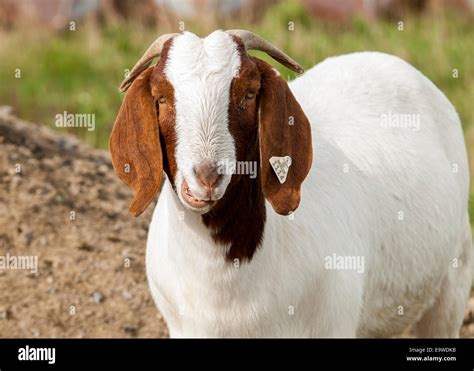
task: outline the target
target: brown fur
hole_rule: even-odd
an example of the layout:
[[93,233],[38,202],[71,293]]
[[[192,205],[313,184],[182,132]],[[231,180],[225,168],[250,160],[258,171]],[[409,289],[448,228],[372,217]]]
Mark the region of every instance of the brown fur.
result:
[[[262,76],[262,87],[259,94],[260,118],[260,149],[262,162],[261,175],[263,194],[278,214],[287,215],[298,207],[301,198],[300,188],[311,167],[312,161],[312,150],[311,127],[309,121],[284,80],[273,71],[270,65],[260,60],[255,59]],[[271,156],[288,156],[292,157],[292,161],[286,181],[280,184],[269,162]]]
[[[110,137],[109,146],[113,165],[118,177],[134,190],[135,196],[129,208],[130,213],[134,216],[139,216],[155,198],[160,190],[164,168],[171,180],[176,172],[176,162],[174,158],[174,148],[176,144],[176,138],[174,130],[174,94],[172,85],[164,78],[163,69],[170,43],[168,42],[163,49],[162,57],[156,66],[147,68],[134,80],[123,101]],[[163,95],[166,99],[166,103],[159,105],[158,100]]]
[[122,104],[111,134],[109,145],[113,166],[120,179],[130,186],[135,191],[135,196],[130,206],[129,210],[132,215],[137,216],[143,212],[158,192],[161,185],[163,168],[162,163],[162,152],[158,137],[156,125],[157,119],[154,100],[150,92],[150,77],[154,68],[148,68],[133,82]]

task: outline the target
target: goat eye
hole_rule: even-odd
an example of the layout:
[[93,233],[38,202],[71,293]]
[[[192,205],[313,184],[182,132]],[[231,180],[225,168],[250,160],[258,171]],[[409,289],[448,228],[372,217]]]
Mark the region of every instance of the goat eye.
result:
[[255,94],[252,92],[247,92],[246,95],[246,99],[250,99],[254,98]]
[[162,96],[160,97],[159,97],[158,101],[161,105],[162,104],[166,103],[166,98]]

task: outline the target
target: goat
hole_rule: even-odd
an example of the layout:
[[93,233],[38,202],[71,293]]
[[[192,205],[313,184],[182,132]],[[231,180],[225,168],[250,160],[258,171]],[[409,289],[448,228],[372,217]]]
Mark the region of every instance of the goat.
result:
[[[149,229],[146,258],[147,279],[155,303],[167,322],[171,337],[386,337],[399,334],[410,325],[419,337],[458,337],[472,277],[471,254],[471,232],[467,209],[469,178],[466,151],[459,117],[447,98],[419,71],[397,57],[377,52],[363,52],[328,58],[288,84],[271,65],[247,53],[251,49],[260,49],[291,70],[302,73],[302,68],[287,55],[257,35],[245,30],[218,31],[202,38],[190,33],[162,35],[150,46],[120,87],[126,94],[111,133],[110,150],[116,174],[136,192],[130,207],[131,215],[139,216],[160,192]],[[222,169],[221,163],[257,163],[257,177]]]

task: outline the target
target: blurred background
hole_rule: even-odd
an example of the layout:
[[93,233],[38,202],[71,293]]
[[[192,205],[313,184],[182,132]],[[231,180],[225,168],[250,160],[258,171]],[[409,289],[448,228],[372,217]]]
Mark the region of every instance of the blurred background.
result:
[[[0,336],[65,337],[154,337],[167,335],[166,328],[149,295],[144,272],[144,249],[150,210],[137,220],[126,215],[131,193],[113,175],[107,154],[89,148],[106,149],[109,135],[123,97],[118,88],[120,82],[153,40],[162,33],[190,31],[203,37],[216,29],[242,28],[254,31],[279,47],[307,69],[328,57],[356,51],[381,51],[399,56],[418,68],[444,92],[457,109],[462,121],[473,175],[474,134],[474,0],[124,0],[0,0],[0,255],[4,252],[40,256],[40,273],[35,275],[0,270]],[[94,114],[95,130],[84,128],[55,128],[56,115],[64,113]],[[461,334],[474,337],[474,292]],[[261,53],[252,53],[272,63],[289,80],[296,76]],[[5,105],[13,107],[16,117],[35,123],[26,125],[1,109]],[[24,173],[16,174],[12,168],[17,162],[25,167]],[[470,201],[471,223],[474,219],[474,202]],[[73,211],[78,215],[73,221],[69,215]]]
[[[122,98],[117,89],[127,68],[131,68],[151,42],[160,34],[188,30],[203,36],[219,28],[243,28],[251,30],[270,40],[307,68],[330,56],[362,50],[377,50],[400,56],[422,71],[442,90],[455,105],[467,131],[474,121],[474,7],[474,0],[183,0],[0,0],[0,103],[13,106],[20,117],[54,127],[54,117],[59,112],[95,113],[97,131],[71,130],[94,147],[106,147],[107,139]],[[285,77],[294,78],[293,74],[276,64]],[[458,77],[453,79],[453,69],[458,71]]]

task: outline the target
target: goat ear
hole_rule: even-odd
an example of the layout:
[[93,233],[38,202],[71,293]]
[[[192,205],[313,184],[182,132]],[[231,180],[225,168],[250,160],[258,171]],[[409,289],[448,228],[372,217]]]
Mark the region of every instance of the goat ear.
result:
[[259,94],[259,132],[261,171],[261,181],[263,194],[278,214],[287,215],[298,207],[301,198],[300,191],[301,185],[310,170],[312,162],[312,145],[310,124],[302,109],[290,90],[285,80],[281,78],[277,71],[265,62],[257,59],[257,65],[261,74],[261,86]]
[[132,84],[122,103],[109,140],[109,148],[114,169],[121,180],[134,190],[135,196],[129,208],[130,213],[134,216],[140,215],[151,202],[159,191],[163,174],[162,153],[158,129],[158,118],[154,99],[151,93],[150,77],[154,67],[150,67],[141,73]]

